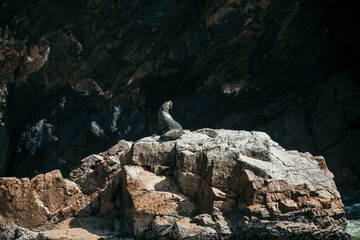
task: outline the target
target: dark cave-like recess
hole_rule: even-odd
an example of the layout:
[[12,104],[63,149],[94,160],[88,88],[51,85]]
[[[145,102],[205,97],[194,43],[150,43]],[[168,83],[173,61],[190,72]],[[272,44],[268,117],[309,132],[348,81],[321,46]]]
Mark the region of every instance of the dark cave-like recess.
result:
[[157,110],[164,101],[173,100],[172,116],[187,130],[208,127],[265,131],[284,147],[325,156],[342,196],[360,196],[360,147],[360,99],[359,62],[360,50],[358,32],[360,28],[356,7],[336,1],[290,1],[277,0],[201,1],[197,0],[133,1],[65,1],[61,3],[45,0],[40,3],[36,1],[8,1],[1,2],[0,15],[0,174],[5,176],[29,177],[58,168],[66,176],[87,155],[103,151],[122,139],[133,140],[155,133],[157,128]]

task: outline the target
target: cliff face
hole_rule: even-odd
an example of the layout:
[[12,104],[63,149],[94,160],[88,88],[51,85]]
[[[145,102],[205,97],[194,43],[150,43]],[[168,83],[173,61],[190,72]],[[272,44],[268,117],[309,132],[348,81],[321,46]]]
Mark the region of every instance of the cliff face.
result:
[[170,99],[174,102],[174,117],[186,128],[213,127],[264,131],[287,148],[308,151],[325,156],[341,191],[346,195],[360,195],[359,182],[360,169],[358,163],[360,153],[357,144],[360,138],[359,126],[360,106],[359,85],[356,60],[359,50],[354,29],[359,29],[354,20],[351,8],[327,1],[312,2],[301,0],[291,2],[278,0],[198,1],[109,1],[66,1],[61,3],[45,0],[40,4],[35,1],[3,1],[0,11],[0,170],[2,175],[30,177],[59,168],[65,176],[79,164],[78,160],[90,154],[103,151],[122,139],[135,139],[155,133],[158,106]]
[[319,239],[350,239],[344,232],[346,221],[342,202],[331,173],[328,169],[323,157],[295,151],[287,151],[272,140],[266,133],[226,130],[201,129],[193,132],[186,130],[181,138],[175,141],[161,141],[157,135],[141,139],[134,143],[123,140],[103,153],[91,155],[81,160],[81,165],[70,173],[69,178],[64,178],[58,170],[39,175],[31,179],[25,178],[20,179],[12,177],[0,178],[0,238],[5,237],[12,239],[16,234],[24,239],[32,238],[45,239],[77,239],[86,236],[93,240],[102,237],[120,237],[130,236],[140,239]]

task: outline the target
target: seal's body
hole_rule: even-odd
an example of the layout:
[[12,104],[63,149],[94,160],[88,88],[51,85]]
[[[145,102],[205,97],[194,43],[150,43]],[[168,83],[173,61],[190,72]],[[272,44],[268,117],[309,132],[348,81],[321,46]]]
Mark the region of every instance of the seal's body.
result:
[[172,108],[172,101],[166,101],[160,108],[158,115],[158,121],[159,133],[165,133],[161,135],[160,138],[164,140],[173,140],[180,137],[183,133],[183,129],[181,125],[173,119],[169,113],[169,109]]

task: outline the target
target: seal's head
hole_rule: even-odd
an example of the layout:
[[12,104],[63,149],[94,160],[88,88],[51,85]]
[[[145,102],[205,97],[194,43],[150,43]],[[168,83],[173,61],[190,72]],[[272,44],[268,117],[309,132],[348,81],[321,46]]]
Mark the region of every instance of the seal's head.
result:
[[161,106],[160,111],[164,111],[168,112],[172,107],[172,101],[170,100],[166,102]]

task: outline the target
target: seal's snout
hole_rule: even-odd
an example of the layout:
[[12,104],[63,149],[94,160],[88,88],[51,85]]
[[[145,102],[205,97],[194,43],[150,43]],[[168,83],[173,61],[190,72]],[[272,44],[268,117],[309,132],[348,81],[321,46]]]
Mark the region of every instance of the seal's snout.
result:
[[169,105],[169,109],[173,109],[172,108],[173,105],[171,100],[168,101]]

